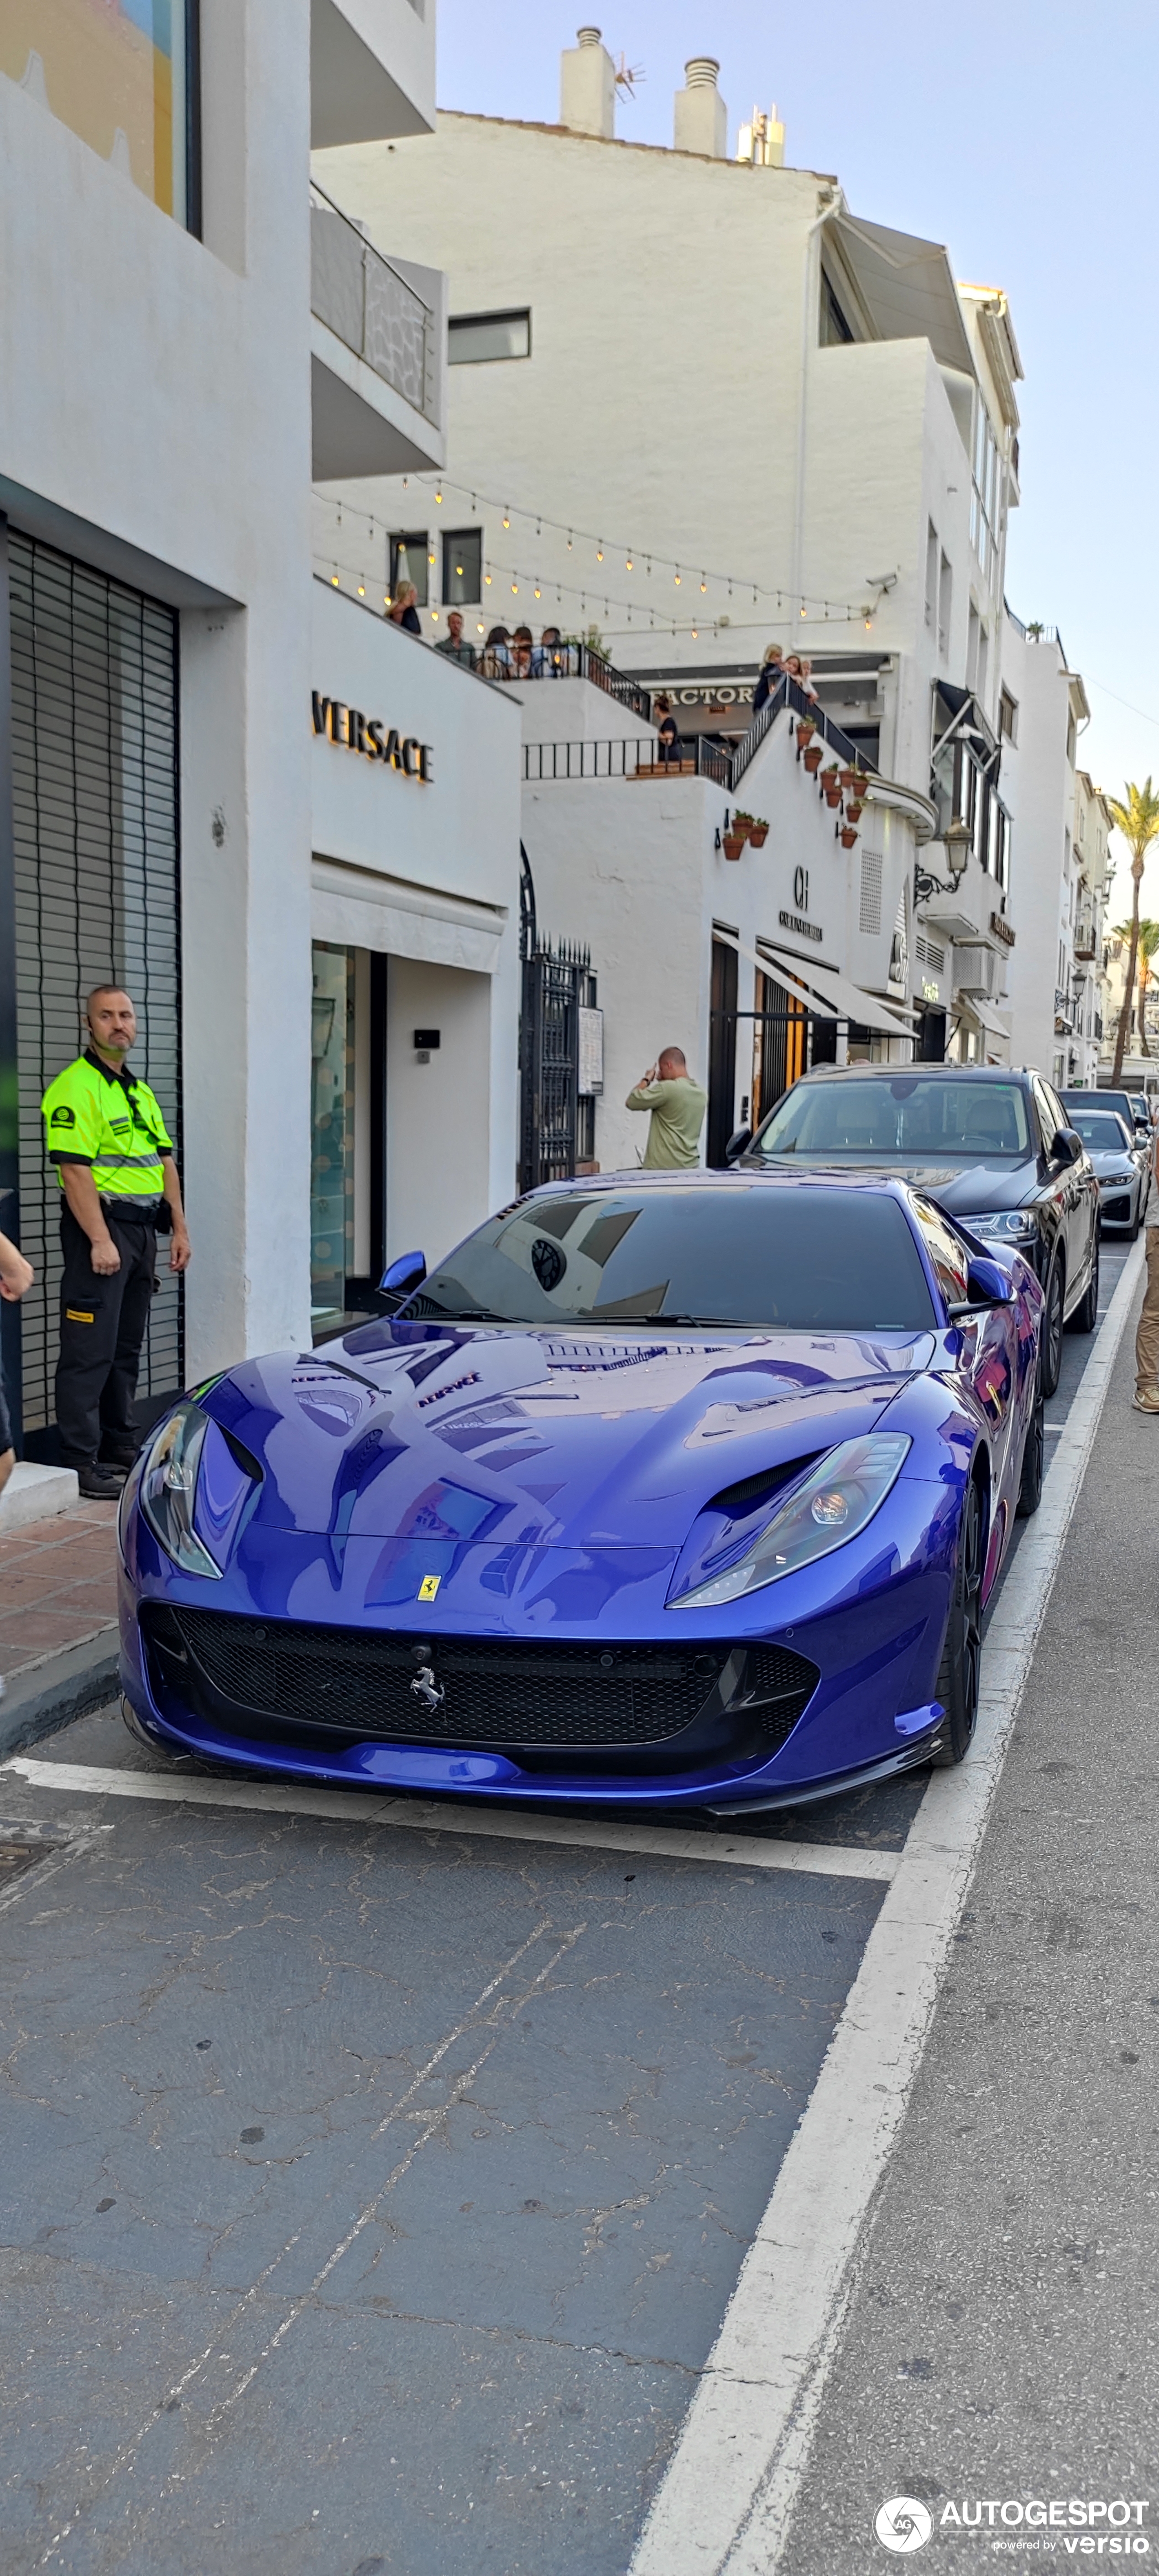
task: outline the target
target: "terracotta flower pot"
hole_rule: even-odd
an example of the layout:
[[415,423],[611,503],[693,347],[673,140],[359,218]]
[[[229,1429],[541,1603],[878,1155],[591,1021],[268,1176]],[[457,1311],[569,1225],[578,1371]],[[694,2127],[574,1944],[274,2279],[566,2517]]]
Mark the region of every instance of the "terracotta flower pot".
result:
[[843,791],[848,794],[854,791],[856,779],[856,773],[852,768],[846,767],[840,770],[840,781]]
[[740,859],[744,846],[744,835],[730,832],[724,835],[722,843],[724,855],[727,860],[736,861]]
[[853,781],[855,792],[863,798],[868,788],[868,774],[857,769],[853,774]]
[[842,845],[847,850],[854,846],[859,837],[858,831],[847,824],[841,828],[840,837]]
[[855,797],[847,799],[846,811],[850,822],[858,821],[864,809],[863,801]]
[[815,775],[820,766],[821,758],[821,745],[810,744],[803,754],[804,764],[811,774]]
[[753,848],[760,848],[764,846],[768,836],[768,824],[760,824],[751,827],[748,835],[750,843]]
[[817,729],[814,721],[806,718],[799,718],[797,722],[797,736],[799,744],[807,744],[815,733]]
[[825,797],[827,805],[833,810],[839,809],[841,802],[841,792],[839,786],[830,787],[825,786]]

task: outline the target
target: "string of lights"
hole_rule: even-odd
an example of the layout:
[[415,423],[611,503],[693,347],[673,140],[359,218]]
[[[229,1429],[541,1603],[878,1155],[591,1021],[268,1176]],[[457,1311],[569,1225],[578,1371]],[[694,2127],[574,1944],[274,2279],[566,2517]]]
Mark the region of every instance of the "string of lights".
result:
[[[487,556],[482,606],[488,615],[476,617],[476,629],[483,637],[489,627],[526,619],[529,603],[553,603],[579,599],[579,623],[586,623],[601,610],[606,622],[614,613],[643,634],[690,634],[695,642],[702,629],[716,632],[716,619],[710,611],[684,618],[638,600],[617,600],[604,592],[578,582],[557,582],[520,570],[517,564],[500,564],[494,556]],[[864,608],[848,608],[840,614],[830,608],[823,622],[838,626],[867,626],[871,621]],[[336,591],[343,587],[343,569],[332,556],[313,556]],[[376,588],[365,576],[345,569],[345,577],[361,600]],[[454,604],[452,600],[441,608],[430,608],[430,618],[440,623]],[[384,612],[391,604],[391,591],[380,592]],[[460,603],[462,613],[474,603]]]
[[[644,580],[669,576],[675,590],[699,584],[700,597],[706,597],[711,583],[735,603],[751,602],[753,609],[784,619],[788,616],[841,624],[869,623],[871,611],[864,600],[854,603],[800,594],[706,565],[695,571],[678,559],[624,545],[516,503],[501,503],[492,495],[448,477],[402,477],[403,488],[429,491],[439,507],[448,491],[463,496],[477,513],[480,503],[501,512],[503,529],[522,519],[541,537],[545,530],[565,539],[569,553],[591,546],[596,564],[621,560],[627,573],[640,573]],[[494,574],[501,573],[538,598],[545,592],[560,596],[602,598],[606,614],[614,607],[631,617],[642,601],[614,599],[597,587],[600,578],[565,582],[552,575],[520,573],[487,555],[484,576],[486,587],[494,588]],[[370,543],[379,535],[385,546],[395,532],[378,515],[359,504],[317,496],[337,511],[339,526],[345,516],[365,523]],[[688,621],[652,615],[649,622],[677,630]],[[711,610],[704,611],[705,622],[713,623]]]

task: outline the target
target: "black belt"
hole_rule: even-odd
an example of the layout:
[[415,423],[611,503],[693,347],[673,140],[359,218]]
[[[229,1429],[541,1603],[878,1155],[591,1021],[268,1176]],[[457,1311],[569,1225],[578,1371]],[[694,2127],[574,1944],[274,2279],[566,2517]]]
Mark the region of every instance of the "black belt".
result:
[[98,1194],[100,1207],[107,1215],[115,1217],[119,1216],[134,1222],[149,1222],[157,1225],[160,1210],[167,1204],[161,1195],[147,1199],[137,1199],[122,1195],[108,1195]]

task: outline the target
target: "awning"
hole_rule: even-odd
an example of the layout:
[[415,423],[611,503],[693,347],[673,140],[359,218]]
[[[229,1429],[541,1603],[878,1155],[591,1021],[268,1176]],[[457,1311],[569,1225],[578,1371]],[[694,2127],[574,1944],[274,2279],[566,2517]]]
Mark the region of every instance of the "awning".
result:
[[762,948],[758,961],[764,971],[771,972],[792,991],[799,993],[806,986],[826,1016],[851,1021],[891,1037],[912,1038],[912,1029],[901,1019],[832,966],[822,966]]
[[981,1029],[1009,1043],[1011,1032],[1007,1022],[991,1003],[984,999],[963,994],[955,997],[954,1007],[974,1020]]

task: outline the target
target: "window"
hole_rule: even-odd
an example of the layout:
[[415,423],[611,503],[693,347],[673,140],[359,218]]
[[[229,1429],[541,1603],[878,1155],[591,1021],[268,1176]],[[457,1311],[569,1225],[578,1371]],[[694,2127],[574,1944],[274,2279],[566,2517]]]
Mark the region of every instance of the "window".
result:
[[758,1139],[762,1156],[879,1162],[958,1159],[975,1153],[990,1161],[998,1158],[1025,1159],[1029,1139],[1022,1087],[1004,1083],[964,1086],[951,1079],[899,1069],[896,1074],[822,1078],[797,1084]]
[[980,700],[985,701],[987,687],[989,660],[989,631],[984,622],[980,628],[978,641],[976,691]]
[[1001,735],[1013,745],[1017,743],[1017,720],[1018,712],[1017,703],[1007,688],[1003,687],[1000,693],[999,712],[999,728]]
[[197,230],[197,67],[193,41],[194,8],[185,0],[55,0],[51,10],[33,0],[15,0],[0,13],[0,68],[165,211]]
[[926,554],[925,591],[925,623],[931,630],[935,629],[937,618],[939,543],[936,529],[931,519],[928,524]]
[[448,326],[448,361],[450,365],[528,358],[531,352],[531,314],[528,308],[450,318]]
[[703,1190],[671,1185],[640,1190],[629,1185],[593,1199],[578,1191],[544,1197],[490,1219],[415,1291],[405,1311],[409,1321],[462,1317],[478,1312],[531,1324],[593,1323],[645,1324],[664,1315],[791,1330],[929,1330],[934,1312],[914,1235],[898,1200],[868,1192],[814,1186],[783,1193],[739,1182],[718,1195],[706,1225]]
[[1068,717],[1067,740],[1067,761],[1072,767],[1075,762],[1077,746],[1077,727],[1073,713]]
[[447,605],[475,604],[481,600],[482,576],[482,530],[476,529],[445,531],[442,538],[442,600]]
[[1010,827],[1009,815],[996,796],[993,801],[992,842],[992,854],[993,872],[998,885],[1005,891],[1008,886]]
[[936,1204],[916,1197],[913,1203],[941,1292],[948,1306],[967,1301],[969,1256],[965,1244],[951,1227]]
[[977,409],[972,463],[971,542],[981,570],[992,589],[997,581],[1002,537],[1002,492],[1003,474],[1001,456],[984,406],[980,401]]
[[410,581],[415,585],[417,604],[420,608],[427,606],[432,585],[429,580],[431,555],[427,531],[393,532],[389,537],[389,590],[392,600],[401,582]]
[[943,550],[940,561],[938,608],[938,643],[939,653],[944,656],[948,653],[952,603],[952,570],[948,556]]
[[821,281],[820,320],[819,341],[821,346],[851,344],[855,337],[827,271],[823,267]]

